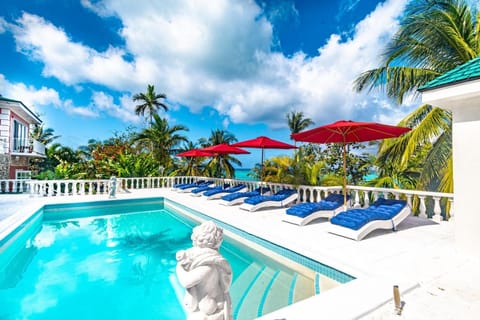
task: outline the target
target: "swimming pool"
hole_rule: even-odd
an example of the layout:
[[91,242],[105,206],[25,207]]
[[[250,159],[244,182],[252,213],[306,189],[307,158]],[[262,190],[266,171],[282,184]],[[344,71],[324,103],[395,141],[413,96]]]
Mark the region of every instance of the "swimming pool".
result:
[[[175,271],[175,252],[191,246],[190,236],[192,227],[199,223],[191,217],[208,218],[180,204],[161,198],[151,198],[138,200],[117,200],[75,204],[49,205],[31,217],[22,227],[0,242],[0,319],[55,319],[76,318],[101,319],[107,318],[124,319],[181,319],[185,317],[181,303],[184,292],[177,282]],[[220,252],[231,262],[234,275],[231,291],[235,319],[251,319],[308,297],[354,278],[242,232],[222,223],[215,221],[226,230],[226,236]],[[274,252],[267,256],[249,247],[260,246]],[[238,243],[231,238],[244,238],[248,243]],[[176,214],[172,209],[188,214]]]

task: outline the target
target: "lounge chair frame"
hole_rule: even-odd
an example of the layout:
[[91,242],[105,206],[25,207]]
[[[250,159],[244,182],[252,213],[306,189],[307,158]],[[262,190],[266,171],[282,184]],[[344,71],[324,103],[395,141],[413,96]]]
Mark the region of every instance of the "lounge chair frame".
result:
[[319,210],[315,211],[308,215],[304,217],[301,217],[293,215],[287,214],[283,215],[282,219],[283,221],[301,226],[304,226],[317,219],[322,218],[327,218],[329,219],[339,213],[344,211],[344,206],[342,203],[340,206],[332,210]]
[[243,202],[240,206],[240,210],[241,209],[251,212],[266,208],[278,208],[285,207],[291,204],[298,199],[298,194],[297,192],[290,195],[284,199],[282,200],[267,200],[254,205]]
[[357,230],[355,230],[345,227],[333,224],[330,224],[328,232],[334,234],[355,240],[357,241],[361,240],[370,233],[376,230],[381,229],[396,231],[397,226],[411,214],[411,208],[407,203],[398,214],[396,214],[392,219],[386,220],[377,220],[371,221],[366,224]]

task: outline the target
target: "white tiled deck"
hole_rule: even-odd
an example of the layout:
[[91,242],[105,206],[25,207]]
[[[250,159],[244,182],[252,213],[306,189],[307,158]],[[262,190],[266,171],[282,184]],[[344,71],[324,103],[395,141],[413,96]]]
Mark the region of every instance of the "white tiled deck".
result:
[[[454,222],[443,222],[439,224],[414,217],[410,217],[400,225],[398,232],[376,231],[363,240],[358,242],[330,234],[326,230],[329,223],[323,220],[302,227],[282,222],[281,217],[285,209],[266,210],[251,212],[241,210],[237,207],[227,207],[220,205],[217,201],[175,192],[165,189],[147,190],[143,189],[126,194],[117,194],[117,199],[138,197],[163,196],[188,206],[241,229],[355,276],[357,279],[349,283],[263,317],[262,319],[352,319],[356,318],[375,319],[478,319],[480,315],[480,262],[477,257],[464,255],[455,249],[453,235]],[[108,196],[97,196],[41,198],[28,198],[28,196],[0,196],[0,236],[9,230],[12,224],[20,222],[26,216],[45,203],[98,200],[106,200]],[[395,315],[392,299],[393,285],[399,285],[404,308],[401,316]]]

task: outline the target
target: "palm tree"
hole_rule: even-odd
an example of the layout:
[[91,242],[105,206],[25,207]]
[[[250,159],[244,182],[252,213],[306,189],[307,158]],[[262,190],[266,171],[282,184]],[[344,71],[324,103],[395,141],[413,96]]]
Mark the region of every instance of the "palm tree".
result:
[[154,85],[147,85],[147,93],[138,93],[133,96],[133,101],[139,101],[142,103],[135,106],[135,114],[145,116],[145,113],[148,113],[150,120],[150,127],[152,124],[153,115],[157,113],[158,109],[161,108],[165,111],[168,111],[168,106],[159,100],[163,99],[167,99],[166,95],[162,93],[158,95],[155,91]]
[[157,114],[153,114],[153,121],[150,128],[145,129],[134,139],[141,143],[147,143],[148,147],[152,146],[153,147],[152,151],[155,157],[163,167],[168,168],[172,165],[171,155],[179,152],[179,145],[183,142],[188,142],[188,137],[178,133],[180,131],[186,131],[190,130],[186,126],[180,125],[169,126],[169,125],[166,119],[162,118]]
[[[206,172],[210,175],[214,177],[222,177],[233,178],[235,175],[235,170],[232,163],[236,165],[241,166],[241,162],[236,158],[230,155],[226,154],[222,154],[214,157],[209,161],[206,167]],[[211,136],[207,139],[203,138],[199,139],[199,144],[203,147],[211,146],[223,143],[230,144],[238,141],[232,133],[224,130],[217,129],[211,131]]]
[[[205,157],[182,157],[177,164],[178,168],[174,173],[176,175],[199,176],[201,173],[202,162],[205,160]],[[198,148],[198,144],[189,140],[188,142],[181,147],[179,151],[182,152]]]
[[286,114],[288,115],[286,116],[288,124],[291,134],[297,133],[302,131],[308,127],[314,124],[313,120],[309,118],[305,118],[303,112],[292,111]]
[[[480,55],[480,20],[474,8],[470,7],[466,0],[419,0],[409,2],[398,31],[387,45],[384,52],[384,61],[380,67],[362,73],[355,81],[354,87],[358,91],[380,88],[389,96],[402,103],[406,96],[418,94],[417,89],[424,84],[442,74]],[[425,160],[426,165],[421,175],[421,185],[432,185],[431,178],[443,181],[438,190],[445,192],[452,192],[453,188],[452,170],[438,170],[447,167],[452,162],[451,141],[451,114],[433,106],[422,106],[401,122],[410,124],[413,130],[394,142],[386,141],[381,143],[380,154],[404,159],[400,165],[405,166],[407,162],[418,151],[418,147],[433,142],[431,149]]]
[[44,125],[43,124],[41,125],[35,124],[31,133],[31,138],[36,140],[44,144],[45,145],[52,143],[52,142],[60,137],[59,135],[54,135],[54,129],[50,128],[48,128],[44,129]]

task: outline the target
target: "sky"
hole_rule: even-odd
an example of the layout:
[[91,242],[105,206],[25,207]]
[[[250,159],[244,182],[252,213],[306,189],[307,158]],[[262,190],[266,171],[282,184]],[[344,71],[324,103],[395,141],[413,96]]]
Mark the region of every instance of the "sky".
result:
[[[404,11],[407,0],[341,0],[319,1],[283,0],[139,0],[3,0],[0,9],[0,94],[7,98],[19,100],[40,115],[46,128],[53,128],[60,137],[58,142],[74,148],[87,144],[89,139],[103,140],[131,128],[138,130],[146,126],[145,120],[135,115],[133,95],[146,90],[148,84],[153,84],[157,93],[164,93],[169,110],[159,112],[171,125],[180,124],[190,128],[185,134],[191,141],[210,136],[211,131],[217,129],[228,130],[240,141],[263,135],[286,142],[291,142],[285,114],[291,111],[301,111],[318,126],[342,119],[395,124],[420,104],[419,99],[409,99],[401,106],[380,92],[353,92],[353,81],[362,72],[380,65],[383,47],[398,28],[398,20]],[[239,157],[245,167],[252,167],[259,151],[250,149],[254,158]],[[276,151],[266,151],[266,157],[277,155]]]

